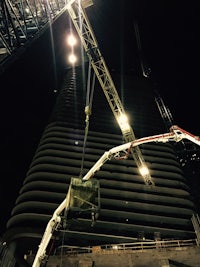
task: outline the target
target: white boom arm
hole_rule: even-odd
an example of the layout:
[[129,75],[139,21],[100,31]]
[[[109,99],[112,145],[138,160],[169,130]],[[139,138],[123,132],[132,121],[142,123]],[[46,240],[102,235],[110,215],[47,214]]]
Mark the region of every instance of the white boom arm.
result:
[[60,224],[61,220],[60,214],[61,214],[64,209],[68,210],[69,209],[70,197],[71,188],[69,186],[68,192],[66,197],[63,201],[54,212],[52,217],[48,223],[45,230],[43,237],[39,246],[38,249],[37,253],[34,260],[32,267],[39,267],[44,260],[46,255],[46,249],[49,243],[52,236],[53,232],[58,225]]
[[156,142],[162,142],[164,143],[172,141],[178,142],[182,140],[183,139],[187,139],[194,143],[195,143],[200,146],[200,138],[196,136],[193,135],[177,126],[172,126],[169,133],[161,134],[148,137],[141,138],[133,141],[113,148],[103,154],[102,156],[96,163],[83,178],[83,180],[87,180],[91,178],[97,170],[99,170],[102,165],[109,159],[110,159],[112,155],[117,154],[118,152],[126,150],[131,148],[145,143]]
[[[155,142],[160,142],[164,143],[172,141],[178,142],[183,139],[187,139],[196,144],[200,146],[200,138],[197,136],[195,136],[177,126],[172,126],[169,133],[166,133],[143,138],[129,142],[119,146],[117,146],[104,153],[101,157],[82,179],[84,181],[91,179],[93,176],[101,167],[107,160],[109,160],[119,152],[129,150],[133,147],[146,143]],[[66,197],[64,200],[55,211],[52,217],[47,226],[42,239],[37,253],[34,261],[32,267],[39,267],[41,263],[45,258],[46,253],[46,249],[51,238],[54,230],[59,223],[60,223],[61,219],[60,215],[64,209],[69,210],[70,194],[71,189],[70,186]]]
[[[68,0],[67,6],[67,10],[71,18],[77,32],[80,38],[82,44],[88,57],[90,63],[102,88],[107,100],[110,107],[118,123],[122,133],[125,142],[129,142],[135,140],[135,135],[127,119],[126,113],[122,104],[111,76],[107,66],[99,48],[98,44],[91,26],[86,13],[85,8],[91,4],[92,0],[76,0],[72,1]],[[141,151],[139,147],[135,146],[131,151],[132,155],[139,170],[142,168],[147,167]],[[153,185],[153,182],[149,173],[142,174],[144,180],[147,185]]]

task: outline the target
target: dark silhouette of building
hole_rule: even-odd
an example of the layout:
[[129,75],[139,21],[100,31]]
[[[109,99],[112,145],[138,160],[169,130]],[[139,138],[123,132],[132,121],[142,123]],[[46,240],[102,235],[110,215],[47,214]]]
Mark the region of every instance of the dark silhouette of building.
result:
[[[10,218],[7,223],[7,229],[4,238],[16,256],[27,254],[31,251],[35,253],[40,242],[46,226],[54,211],[65,197],[72,177],[80,177],[81,171],[85,174],[96,162],[103,153],[114,147],[123,143],[122,136],[101,88],[97,82],[95,86],[88,134],[85,143],[85,103],[87,95],[86,88],[87,73],[81,66],[67,70],[54,107],[48,122],[44,130],[28,171],[22,185]],[[186,180],[179,164],[172,144],[153,143],[141,145],[141,150],[156,186],[147,186],[138,172],[135,162],[131,156],[126,160],[110,160],[96,173],[94,178],[98,179],[100,183],[100,200],[101,206],[97,221],[92,225],[91,216],[82,212],[68,217],[54,233],[54,248],[62,246],[99,246],[107,244],[129,243],[143,240],[150,241],[154,240],[195,239],[196,237],[191,219],[195,211],[195,205],[192,200],[192,196]],[[155,103],[153,94],[149,85],[148,81],[127,75],[122,77],[113,72],[113,78],[120,91],[121,98],[130,117],[138,138],[164,132],[163,124]]]

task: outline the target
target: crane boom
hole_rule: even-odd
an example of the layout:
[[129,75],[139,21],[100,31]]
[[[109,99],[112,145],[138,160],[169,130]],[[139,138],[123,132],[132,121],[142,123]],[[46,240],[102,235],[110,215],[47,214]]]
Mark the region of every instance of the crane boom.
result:
[[[97,77],[105,95],[112,111],[118,123],[122,133],[125,142],[129,142],[135,140],[135,135],[127,119],[122,121],[122,118],[126,118],[126,113],[122,104],[107,66],[103,57],[100,51],[98,44],[91,26],[84,8],[85,8],[84,3],[88,4],[88,1],[76,1],[70,1],[70,4],[67,5],[67,9],[70,16],[73,22],[75,28],[79,36],[86,53],[89,59],[89,61]],[[148,170],[140,148],[137,146],[133,148],[132,147],[131,152],[133,157],[139,170]],[[142,174],[144,180],[147,185],[155,185],[148,171]]]

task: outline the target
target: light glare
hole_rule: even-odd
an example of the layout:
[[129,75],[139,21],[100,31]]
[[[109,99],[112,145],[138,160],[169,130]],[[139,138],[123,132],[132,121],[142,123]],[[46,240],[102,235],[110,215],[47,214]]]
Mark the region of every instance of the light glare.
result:
[[118,122],[120,126],[120,127],[124,133],[125,132],[126,132],[130,130],[130,126],[128,120],[128,118],[125,114],[121,114],[118,118]]
[[143,166],[140,168],[139,169],[140,174],[144,177],[144,176],[149,175],[149,169],[145,166]]
[[76,45],[77,41],[77,40],[74,35],[72,35],[72,34],[68,36],[67,41],[68,45],[70,45],[72,47]]
[[72,54],[69,55],[68,60],[69,58],[69,63],[74,64],[76,63],[77,59],[76,55],[72,53]]

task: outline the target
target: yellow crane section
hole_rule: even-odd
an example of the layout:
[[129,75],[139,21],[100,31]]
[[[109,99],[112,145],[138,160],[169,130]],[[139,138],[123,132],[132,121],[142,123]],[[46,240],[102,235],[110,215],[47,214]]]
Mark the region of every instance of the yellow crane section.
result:
[[[76,0],[68,0],[67,7],[68,12],[71,18],[75,28],[79,36],[86,53],[88,57],[90,63],[97,77],[105,95],[112,111],[118,123],[122,133],[125,142],[130,142],[136,139],[133,130],[130,125],[127,118],[126,113],[120,99],[115,86],[104,59],[101,53],[96,39],[85,10],[85,8],[93,4],[91,0],[84,0],[80,1]],[[140,148],[137,146],[131,149],[132,155],[141,174],[144,180],[147,185],[154,185],[154,183],[147,167]]]

